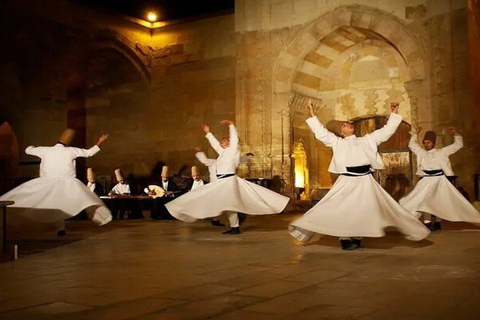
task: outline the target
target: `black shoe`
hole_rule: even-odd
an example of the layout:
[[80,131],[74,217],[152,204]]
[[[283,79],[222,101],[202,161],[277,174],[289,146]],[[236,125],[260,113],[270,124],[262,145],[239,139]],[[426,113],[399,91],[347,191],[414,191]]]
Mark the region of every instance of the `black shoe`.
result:
[[431,231],[437,231],[442,229],[441,222],[434,222],[432,226],[431,227]]
[[352,239],[352,244],[357,246],[358,247],[354,249],[356,249],[361,247],[361,239]]
[[223,234],[240,234],[241,232],[240,233],[240,229],[239,227],[235,227],[233,228],[232,228],[222,233]]
[[58,231],[57,232],[57,236],[61,237],[66,235],[66,231],[64,230],[60,230]]
[[349,250],[348,248],[351,246],[352,242],[352,240],[350,240],[344,239],[346,240],[340,240],[340,242],[342,250]]
[[360,243],[358,242],[361,240],[340,240],[341,244],[342,250],[345,250],[349,251],[357,249],[360,247]]
[[212,226],[218,226],[222,227],[226,225],[222,223],[218,220],[212,220],[211,223]]
[[247,214],[242,213],[238,213],[239,223],[240,227],[246,219],[247,218]]

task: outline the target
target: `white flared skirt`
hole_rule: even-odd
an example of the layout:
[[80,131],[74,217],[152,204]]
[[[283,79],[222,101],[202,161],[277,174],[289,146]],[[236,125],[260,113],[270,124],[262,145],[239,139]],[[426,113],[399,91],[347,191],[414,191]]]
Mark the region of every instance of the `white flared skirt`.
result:
[[72,177],[41,177],[26,182],[5,194],[0,197],[0,201],[15,201],[14,205],[8,207],[8,213],[9,219],[15,223],[25,219],[36,222],[43,223],[55,223],[69,218],[79,214],[82,210],[86,210],[89,215],[96,224],[103,225],[111,221],[112,217],[110,211],[99,197],[91,191],[77,179]]
[[480,212],[476,210],[472,204],[466,199],[444,175],[441,176],[427,177],[422,178],[416,185],[414,189],[405,197],[399,200],[400,204],[418,218],[424,213],[428,213],[449,221],[460,221],[480,223]]
[[171,215],[180,220],[187,222],[192,222],[201,219],[220,216],[224,211],[232,211],[244,213],[252,215],[262,215],[279,213],[284,210],[290,199],[287,197],[255,184],[235,176],[231,176],[223,179],[219,179],[214,182],[193,190],[181,196],[165,205]]
[[292,222],[289,226],[289,233],[301,242],[308,242],[316,233],[341,237],[380,237],[385,236],[385,228],[394,227],[404,234],[407,239],[417,241],[426,238],[430,231],[414,216],[396,202],[375,180],[371,174],[358,177],[339,176],[332,188],[318,203],[300,218]]

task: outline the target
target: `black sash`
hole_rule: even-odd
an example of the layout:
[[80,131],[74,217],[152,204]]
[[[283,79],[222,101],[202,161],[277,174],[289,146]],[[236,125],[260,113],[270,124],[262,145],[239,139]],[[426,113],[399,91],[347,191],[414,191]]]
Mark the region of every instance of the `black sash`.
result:
[[235,176],[235,174],[233,173],[229,174],[218,174],[216,175],[218,179],[221,179],[233,176]]
[[371,165],[362,165],[364,166],[346,167],[348,173],[342,173],[341,175],[357,177],[359,176],[363,176],[372,173],[371,169]]
[[444,175],[444,174],[443,170],[439,169],[437,170],[421,170],[427,174],[425,175],[423,176],[425,177],[429,177],[440,176]]

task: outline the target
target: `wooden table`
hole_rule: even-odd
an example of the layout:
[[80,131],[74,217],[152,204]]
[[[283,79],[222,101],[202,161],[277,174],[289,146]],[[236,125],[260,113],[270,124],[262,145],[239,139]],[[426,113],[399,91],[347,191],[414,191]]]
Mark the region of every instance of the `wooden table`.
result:
[[3,239],[2,246],[2,252],[5,253],[6,253],[7,249],[7,210],[6,212],[7,206],[15,204],[14,203],[14,201],[0,201],[0,206],[3,210],[3,217],[2,236],[2,241]]
[[102,196],[100,197],[104,202],[111,212],[113,219],[117,219],[117,213],[120,220],[123,216],[120,214],[126,214],[130,218],[145,218],[145,215],[143,213],[144,210],[151,211],[154,205],[154,199],[152,196],[144,195],[114,195],[110,196]]

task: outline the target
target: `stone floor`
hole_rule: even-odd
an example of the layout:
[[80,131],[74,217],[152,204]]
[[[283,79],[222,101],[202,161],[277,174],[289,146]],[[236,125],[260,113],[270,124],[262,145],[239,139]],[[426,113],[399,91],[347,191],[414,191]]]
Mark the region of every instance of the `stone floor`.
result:
[[299,245],[287,234],[286,225],[297,215],[284,214],[276,216],[248,217],[241,235],[221,235],[222,229],[205,222],[190,224],[174,221],[115,221],[100,229],[85,221],[67,221],[67,237],[57,238],[51,230],[43,228],[11,229],[9,233],[10,243],[19,245],[20,259],[0,263],[0,319],[199,319],[227,320],[232,319],[262,320],[267,319],[480,319],[480,229],[472,225],[451,223],[422,242],[409,242],[397,233],[390,233],[385,238],[364,240],[365,248],[352,252],[340,251],[336,238],[322,237],[305,246]]

